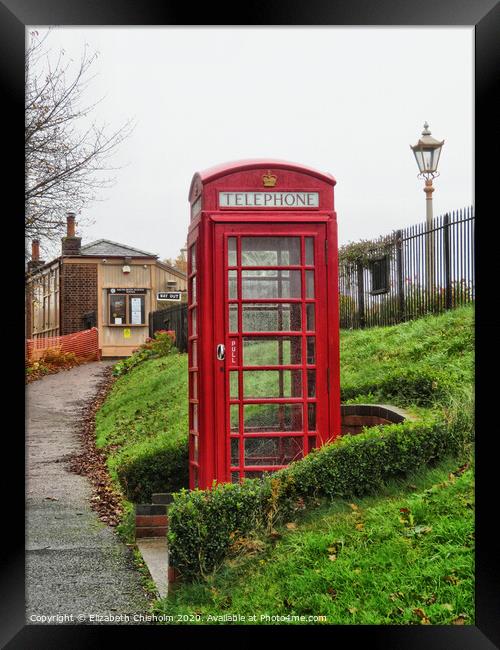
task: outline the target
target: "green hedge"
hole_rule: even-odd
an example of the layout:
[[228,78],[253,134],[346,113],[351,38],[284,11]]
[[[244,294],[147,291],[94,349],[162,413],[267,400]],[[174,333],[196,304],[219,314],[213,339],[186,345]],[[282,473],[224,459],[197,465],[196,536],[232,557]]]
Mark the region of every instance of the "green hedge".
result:
[[370,493],[381,487],[386,480],[400,476],[448,456],[459,456],[464,453],[471,434],[466,427],[447,425],[434,415],[429,415],[426,420],[374,427],[357,436],[346,436],[313,452],[284,469],[260,479],[248,479],[239,484],[221,484],[210,490],[183,490],[174,496],[174,501],[169,510],[169,530],[168,534],[170,561],[185,579],[205,578],[216,570],[222,563],[232,542],[236,537],[257,529],[270,531],[277,524],[317,498],[346,498]]
[[410,366],[402,366],[389,370],[383,378],[377,377],[370,381],[360,380],[341,387],[341,398],[342,402],[352,399],[361,394],[371,394],[382,401],[405,405],[409,404],[428,407],[440,402],[449,394],[453,387],[453,383],[461,380],[470,381],[464,372],[455,369],[455,376],[450,376],[449,369],[440,369],[433,366],[420,365],[416,367]]
[[109,460],[110,468],[115,471],[122,490],[126,498],[135,503],[149,503],[154,492],[175,492],[185,487],[189,483],[188,468],[188,451],[187,436],[180,439],[170,439],[166,436],[161,438],[139,443],[118,453],[115,457]]

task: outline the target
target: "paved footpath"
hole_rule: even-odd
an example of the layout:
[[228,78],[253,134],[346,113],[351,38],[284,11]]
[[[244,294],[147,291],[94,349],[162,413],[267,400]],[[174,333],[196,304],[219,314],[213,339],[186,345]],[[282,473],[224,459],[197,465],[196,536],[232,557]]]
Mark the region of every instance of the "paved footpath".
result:
[[114,531],[99,520],[97,515],[90,507],[91,486],[87,478],[70,472],[68,468],[68,458],[80,449],[77,428],[83,403],[94,396],[103,371],[110,362],[94,362],[52,375],[27,385],[26,406],[27,443],[26,451],[26,623],[43,623],[30,617],[66,615],[60,622],[71,622],[68,618],[72,613],[75,624],[94,624],[88,617],[84,622],[77,617],[92,614],[117,617],[145,613],[148,608],[148,602],[141,585],[139,573],[133,568],[130,549],[121,542]]

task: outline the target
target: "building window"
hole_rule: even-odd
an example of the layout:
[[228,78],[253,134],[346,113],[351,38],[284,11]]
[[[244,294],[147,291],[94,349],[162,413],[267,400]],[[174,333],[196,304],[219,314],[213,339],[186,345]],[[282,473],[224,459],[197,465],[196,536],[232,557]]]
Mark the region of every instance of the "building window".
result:
[[123,294],[109,294],[109,325],[145,325],[145,295]]
[[370,261],[371,281],[371,294],[377,294],[389,292],[389,259],[387,255],[381,258]]

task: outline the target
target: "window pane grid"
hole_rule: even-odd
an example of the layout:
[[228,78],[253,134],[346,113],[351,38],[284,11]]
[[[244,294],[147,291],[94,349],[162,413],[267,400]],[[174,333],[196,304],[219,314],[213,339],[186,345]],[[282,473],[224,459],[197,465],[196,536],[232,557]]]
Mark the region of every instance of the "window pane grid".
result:
[[[265,471],[274,471],[289,464],[293,458],[282,456],[287,462],[278,462],[280,458],[272,457],[268,466],[262,456],[254,465],[247,454],[246,465],[244,440],[281,438],[286,446],[286,438],[300,440],[301,454],[307,453],[316,440],[316,430],[310,432],[309,424],[314,425],[313,411],[316,407],[316,342],[315,237],[301,235],[294,246],[294,252],[285,254],[296,258],[283,260],[278,246],[273,264],[262,264],[263,250],[254,245],[252,237],[246,239],[246,251],[242,251],[244,236],[226,237],[225,274],[228,278],[231,270],[233,290],[225,289],[227,325],[233,339],[237,339],[240,353],[237,365],[231,365],[231,389],[228,385],[228,405],[231,412],[228,442],[228,456],[231,480],[236,482],[249,474],[261,475]],[[245,430],[245,407],[255,407],[257,416],[259,406],[280,409],[301,407],[300,418],[295,412],[295,420],[302,423],[294,431],[291,411],[281,424],[271,424],[269,432],[265,430],[266,410],[262,411],[260,431]],[[273,376],[272,389],[263,387],[253,396],[245,394],[245,375],[248,371],[276,373],[299,373],[299,382],[294,390],[297,394],[291,395],[290,378]],[[258,359],[245,359],[244,338],[248,339],[246,350],[248,356],[248,343],[254,343],[258,347],[257,341],[269,338],[275,357],[264,354]],[[300,323],[295,314],[292,325],[293,304],[299,306]],[[247,259],[253,246],[254,260]],[[285,431],[272,431],[284,425]],[[292,271],[298,272],[298,277],[293,276]],[[264,397],[265,391],[273,393]],[[267,297],[271,291],[274,297]],[[263,446],[272,444],[266,441]],[[300,341],[299,348],[294,347]]]

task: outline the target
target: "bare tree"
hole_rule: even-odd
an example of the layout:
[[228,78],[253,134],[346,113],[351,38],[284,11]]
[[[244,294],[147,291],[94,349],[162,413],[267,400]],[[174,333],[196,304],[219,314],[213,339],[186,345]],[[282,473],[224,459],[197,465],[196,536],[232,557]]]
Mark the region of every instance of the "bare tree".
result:
[[163,262],[168,265],[184,273],[187,273],[187,262],[185,254],[185,249],[181,249],[180,253],[174,260],[171,258],[166,258]]
[[119,145],[132,131],[133,124],[130,119],[117,130],[109,131],[107,126],[97,124],[92,118],[92,112],[98,103],[84,104],[85,91],[94,77],[88,74],[97,57],[96,53],[90,55],[85,47],[79,63],[71,74],[71,61],[66,61],[64,49],[60,51],[56,59],[51,58],[46,42],[49,32],[40,39],[34,30],[26,51],[25,66],[26,95],[25,100],[25,228],[26,238],[37,238],[47,244],[58,240],[64,232],[66,211],[71,210],[79,214],[86,204],[99,198],[99,192],[113,184],[114,178],[102,174],[117,168],[109,166],[109,159]]

